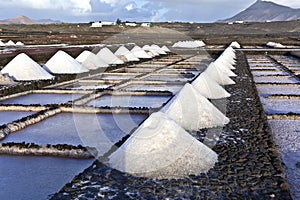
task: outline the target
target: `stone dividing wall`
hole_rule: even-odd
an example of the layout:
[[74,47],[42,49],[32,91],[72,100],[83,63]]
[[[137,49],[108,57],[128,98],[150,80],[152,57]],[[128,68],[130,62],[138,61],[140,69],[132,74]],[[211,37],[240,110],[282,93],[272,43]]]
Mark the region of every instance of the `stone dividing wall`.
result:
[[30,125],[32,125],[40,122],[46,119],[59,113],[61,113],[61,109],[59,108],[50,108],[50,109],[34,114],[28,117],[25,117],[21,119],[8,124],[4,125],[0,127],[0,140],[2,140],[10,134],[16,132],[25,128]]

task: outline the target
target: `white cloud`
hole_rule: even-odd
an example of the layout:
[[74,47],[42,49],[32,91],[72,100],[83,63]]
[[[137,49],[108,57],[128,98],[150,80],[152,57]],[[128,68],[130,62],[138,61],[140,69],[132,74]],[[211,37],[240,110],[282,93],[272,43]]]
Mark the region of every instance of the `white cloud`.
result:
[[6,1],[4,2],[4,6],[17,6],[25,8],[38,9],[50,10],[61,9],[67,11],[69,11],[73,14],[83,14],[91,12],[91,9],[90,0],[64,0],[62,1],[52,0],[12,0],[10,1]]

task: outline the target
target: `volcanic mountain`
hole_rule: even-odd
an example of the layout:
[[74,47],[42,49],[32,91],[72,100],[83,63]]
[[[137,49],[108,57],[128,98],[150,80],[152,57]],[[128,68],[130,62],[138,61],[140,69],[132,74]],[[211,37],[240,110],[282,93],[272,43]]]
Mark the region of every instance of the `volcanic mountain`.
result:
[[276,21],[287,21],[300,19],[300,9],[295,9],[282,5],[277,4],[270,1],[257,0],[257,1],[248,8],[229,19],[222,20],[219,22],[234,22],[238,21],[251,22],[257,22]]
[[36,24],[36,22],[29,18],[25,16],[18,16],[16,17],[3,20],[0,20],[0,24]]

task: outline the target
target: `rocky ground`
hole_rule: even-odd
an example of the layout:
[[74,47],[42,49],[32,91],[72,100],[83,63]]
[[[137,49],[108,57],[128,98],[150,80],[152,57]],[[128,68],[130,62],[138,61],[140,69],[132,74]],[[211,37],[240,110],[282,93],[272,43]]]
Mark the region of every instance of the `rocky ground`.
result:
[[[263,109],[244,54],[239,51],[238,56],[237,68],[234,72],[239,75],[235,80],[237,84],[226,88],[232,95],[227,101],[227,116],[232,120],[223,130],[220,138],[218,142],[212,149],[219,154],[219,161],[214,168],[207,173],[182,179],[162,180],[139,178],[117,171],[108,167],[99,161],[97,161],[90,167],[73,179],[71,183],[66,184],[57,194],[53,195],[51,199],[152,199],[163,199],[167,198],[174,199],[282,199],[291,199],[288,187],[285,180],[281,163],[266,116]],[[200,139],[205,136],[207,131],[202,131],[199,135]]]

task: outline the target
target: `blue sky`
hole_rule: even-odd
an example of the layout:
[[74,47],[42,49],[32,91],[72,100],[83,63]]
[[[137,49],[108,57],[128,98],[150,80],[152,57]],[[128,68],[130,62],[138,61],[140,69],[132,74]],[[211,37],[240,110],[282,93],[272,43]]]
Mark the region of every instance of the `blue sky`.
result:
[[[236,14],[255,2],[257,0],[60,0],[1,0],[0,15],[0,19],[6,19],[20,15],[24,15],[34,19],[54,19],[66,22],[79,22],[102,21],[115,21],[118,17],[123,21],[174,21],[197,22],[213,22],[222,19],[228,18]],[[294,8],[300,8],[300,0],[273,0],[273,2],[293,7]]]

